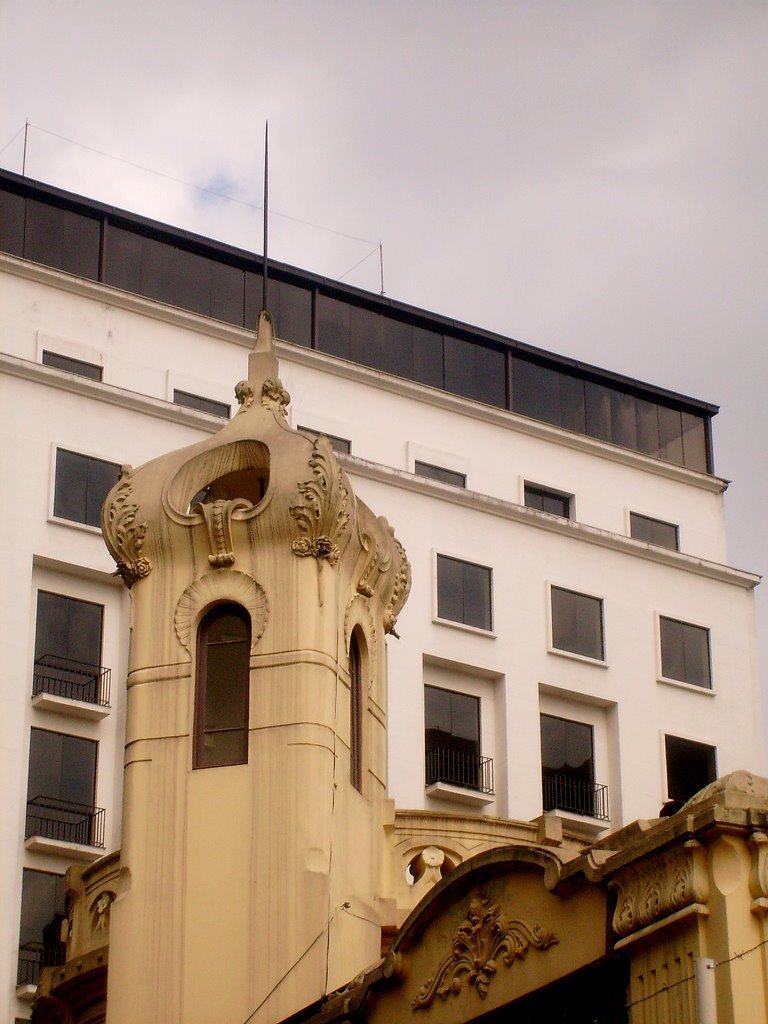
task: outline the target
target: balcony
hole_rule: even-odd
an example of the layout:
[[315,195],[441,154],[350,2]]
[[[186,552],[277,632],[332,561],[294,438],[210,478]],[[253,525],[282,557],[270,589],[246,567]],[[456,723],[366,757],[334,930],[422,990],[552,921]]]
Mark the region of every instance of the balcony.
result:
[[544,769],[542,774],[543,794],[543,806],[545,811],[557,809],[603,821],[609,821],[608,793],[606,785],[598,784],[579,776]]
[[31,941],[23,944],[19,947],[16,988],[17,997],[25,1001],[30,1001],[34,996],[38,984],[40,972],[43,967],[61,965],[65,962],[66,948],[62,942],[53,942]]
[[35,660],[33,679],[33,704],[42,709],[94,720],[102,719],[109,713],[110,703],[111,671],[107,668],[53,655],[43,655]]
[[25,833],[25,848],[39,852],[61,853],[72,860],[93,861],[100,856],[105,844],[105,810],[49,797],[39,796],[28,800]]
[[476,754],[444,747],[438,747],[427,752],[426,761],[426,791],[428,795],[482,806],[491,803],[494,797],[493,759]]

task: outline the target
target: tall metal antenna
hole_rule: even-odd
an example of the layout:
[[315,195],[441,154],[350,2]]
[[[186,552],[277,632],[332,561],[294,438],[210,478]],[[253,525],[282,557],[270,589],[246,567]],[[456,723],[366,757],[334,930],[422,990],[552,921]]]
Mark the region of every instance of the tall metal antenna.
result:
[[28,131],[30,124],[28,117],[25,122],[23,154],[22,169],[22,176],[26,176],[27,149],[28,143]]
[[265,121],[264,165],[264,188],[263,211],[263,277],[262,310],[267,311],[268,283],[268,121]]

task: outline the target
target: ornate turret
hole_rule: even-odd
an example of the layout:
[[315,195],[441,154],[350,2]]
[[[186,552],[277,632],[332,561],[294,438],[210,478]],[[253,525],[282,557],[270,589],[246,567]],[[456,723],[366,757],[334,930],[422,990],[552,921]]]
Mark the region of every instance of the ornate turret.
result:
[[235,387],[241,410],[216,436],[133,469],[126,465],[103,510],[103,534],[132,597],[132,637],[129,664],[121,885],[111,910],[107,1021],[111,1024],[140,1021],[235,1024],[279,1019],[354,975],[379,955],[380,932],[374,900],[379,888],[383,804],[386,781],[385,633],[392,631],[411,584],[408,562],[388,523],[357,499],[326,438],[314,440],[289,428],[285,414],[290,399],[279,379],[270,316],[262,312],[247,379]]

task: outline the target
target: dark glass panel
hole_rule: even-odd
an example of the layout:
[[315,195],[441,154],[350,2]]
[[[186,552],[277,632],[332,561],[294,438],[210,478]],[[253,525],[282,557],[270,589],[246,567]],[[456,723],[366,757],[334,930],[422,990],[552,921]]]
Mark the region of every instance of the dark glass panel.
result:
[[684,464],[687,468],[703,472],[708,472],[707,445],[707,432],[705,419],[690,413],[681,412]]
[[431,686],[425,686],[425,715],[427,751],[439,747],[450,747],[478,755],[480,751],[480,700],[476,697]]
[[561,425],[565,428],[582,434],[586,433],[585,385],[582,379],[564,374],[560,374],[560,393]]
[[489,568],[465,562],[438,554],[437,561],[438,591],[438,617],[458,622],[486,630],[492,629],[491,602],[491,572]]
[[415,379],[414,366],[414,329],[411,325],[382,315],[381,324],[382,355],[380,368],[388,373],[411,380]]
[[107,495],[111,489],[117,482],[119,477],[120,467],[115,464],[97,459],[91,458],[88,461],[88,480],[86,496],[85,523],[92,526],[99,527],[101,522],[101,510]]
[[552,644],[554,648],[600,660],[604,658],[602,619],[602,601],[596,598],[556,587],[551,587],[552,615]]
[[228,404],[215,400],[176,389],[174,389],[173,400],[175,404],[205,412],[210,414],[224,418],[229,418],[231,409]]
[[586,381],[585,386],[586,420],[586,431],[589,436],[605,441],[611,441],[612,437],[611,428],[611,390],[605,386]]
[[412,379],[419,383],[429,386],[442,389],[444,385],[444,371],[443,338],[441,334],[421,328],[415,327],[413,331],[413,370]]
[[526,506],[565,518],[570,518],[570,497],[527,484],[524,486],[524,502]]
[[18,257],[23,256],[24,215],[25,201],[23,197],[7,191],[0,191],[0,250]]
[[662,673],[664,677],[681,681],[706,688],[711,688],[711,677],[709,635],[709,630],[698,626],[662,617],[660,621],[661,639]]
[[57,449],[54,501],[54,516],[80,523],[86,522],[86,502],[88,475],[88,458],[65,450]]
[[438,613],[438,617],[452,621],[462,622],[464,613],[462,562],[442,555],[437,555]]
[[23,946],[27,943],[40,943],[52,931],[51,924],[60,924],[65,915],[65,876],[61,875],[24,868],[23,875],[19,945]]
[[35,659],[47,655],[76,660],[92,666],[100,666],[101,659],[103,607],[97,604],[43,591],[38,591],[35,648]]
[[698,792],[717,778],[716,749],[709,745],[671,736],[665,736],[668,798],[685,803]]
[[102,381],[102,367],[85,361],[43,350],[42,357],[42,364],[79,375],[97,381]]
[[346,359],[352,359],[351,343],[350,306],[346,303],[318,293],[316,305],[317,331],[317,348],[321,351]]
[[244,311],[244,271],[227,264],[212,259],[208,261],[210,268],[210,315],[215,318],[224,322],[242,326]]
[[593,726],[582,723],[542,714],[540,718],[541,723],[542,767],[547,770],[594,781],[593,736]]
[[362,661],[359,640],[356,629],[352,635],[350,642],[349,660],[350,682],[350,780],[352,784],[358,791],[362,791],[362,742],[363,690]]
[[637,423],[636,402],[633,396],[613,389],[611,393],[611,439],[613,443],[630,449],[637,450]]
[[519,358],[512,357],[512,411],[531,418],[559,426],[561,422],[560,391],[559,373]]
[[275,288],[277,293],[277,311],[275,315],[275,332],[277,337],[295,344],[310,347],[312,342],[312,292],[285,282],[270,282],[270,295]]
[[463,474],[416,460],[415,465],[415,474],[419,476],[436,480],[462,488],[466,488],[466,476]]
[[662,405],[658,406],[659,422],[660,457],[664,460],[679,465],[683,465],[682,423],[680,411]]
[[656,458],[660,457],[659,432],[659,410],[657,404],[641,399],[636,399],[637,435],[637,447],[640,452]]
[[143,239],[141,235],[110,224],[108,224],[106,238],[104,276],[105,283],[120,289],[140,294],[146,294],[142,289],[142,255]]
[[376,369],[384,369],[383,362],[383,346],[381,330],[381,317],[372,311],[356,306],[349,306],[348,310],[350,329],[350,354],[349,358],[358,364]]
[[214,607],[203,619],[199,628],[195,741],[195,768],[247,763],[248,755],[248,715],[250,660],[250,621],[245,611],[238,606],[226,604]]
[[506,360],[503,352],[481,346],[446,334],[444,343],[445,390],[458,395],[494,406],[506,408]]
[[25,234],[25,257],[29,259],[81,277],[98,281],[101,226],[99,219],[89,217],[30,198],[27,202]]
[[47,797],[90,807],[94,807],[97,743],[83,738],[32,728],[31,733],[28,784],[28,801],[37,797]]
[[630,517],[630,535],[636,539],[672,550],[679,550],[678,529],[676,525],[631,512]]
[[333,450],[340,453],[350,454],[351,450],[351,441],[345,438],[323,432],[312,427],[302,426],[298,426],[297,430],[308,434],[315,438],[322,436],[326,437],[330,443]]

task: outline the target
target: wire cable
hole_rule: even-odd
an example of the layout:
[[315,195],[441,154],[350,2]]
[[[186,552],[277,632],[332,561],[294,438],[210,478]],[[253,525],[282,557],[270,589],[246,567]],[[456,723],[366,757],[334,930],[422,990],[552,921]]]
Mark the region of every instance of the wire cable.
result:
[[[47,135],[101,156],[179,184],[195,189],[200,192],[255,210],[263,211],[263,205],[235,197],[155,169],[115,155],[30,123],[29,127]],[[270,209],[270,216],[274,216],[361,243],[379,246],[373,240],[339,231],[321,224],[276,211]]]
[[23,125],[15,134],[10,140],[10,141],[3,146],[0,150],[0,155],[2,155],[22,133],[25,129],[26,125]]
[[346,277],[353,271],[372,256],[379,251],[379,243],[377,243],[375,247],[370,252],[337,278],[338,281],[342,281]]

